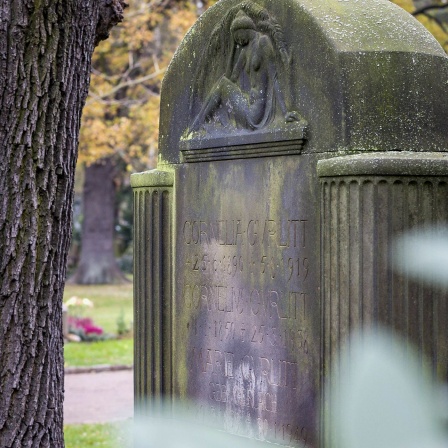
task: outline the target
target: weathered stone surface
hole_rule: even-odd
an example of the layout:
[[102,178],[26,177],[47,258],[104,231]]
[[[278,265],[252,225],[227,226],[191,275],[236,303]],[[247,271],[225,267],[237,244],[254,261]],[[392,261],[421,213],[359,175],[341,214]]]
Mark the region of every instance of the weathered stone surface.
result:
[[[161,109],[159,170],[132,176],[136,197],[136,266],[137,394],[140,398],[165,394],[193,400],[224,429],[232,433],[287,446],[318,446],[319,405],[331,355],[339,350],[345,335],[353,328],[375,321],[384,314],[364,310],[369,319],[357,319],[346,302],[351,272],[372,282],[352,284],[369,307],[383,307],[389,276],[375,289],[387,253],[387,244],[399,227],[374,230],[389,238],[381,246],[367,229],[375,229],[377,216],[395,216],[394,203],[416,205],[413,187],[436,190],[423,212],[427,222],[448,220],[443,203],[439,204],[439,214],[426,215],[430,203],[443,202],[448,150],[447,113],[448,59],[434,39],[412,17],[386,0],[267,0],[251,1],[222,0],[199,19],[179,48],[164,79]],[[347,256],[355,252],[369,257],[371,270],[362,277],[362,266]],[[448,360],[444,345],[434,369],[445,373]],[[358,199],[365,194],[361,209],[346,191],[347,187]],[[446,296],[437,298],[441,310],[446,309]],[[403,281],[393,291],[402,294]]]
[[[409,278],[393,269],[393,260],[398,257],[397,237],[413,229],[435,230],[448,226],[448,153],[435,153],[415,154],[390,152],[338,157],[318,162],[318,172],[321,178],[321,260],[322,370],[325,375],[338,370],[341,351],[348,348],[347,339],[353,329],[371,328],[380,325],[393,330],[402,337],[403,349],[411,351],[415,348],[419,349],[421,365],[436,378],[446,382],[448,375],[448,291],[435,283]],[[325,426],[322,435],[324,446],[332,446],[330,428]],[[327,409],[329,391],[325,390],[322,406]]]
[[[408,14],[390,2],[381,0],[340,1],[336,0],[287,0],[281,1],[265,0],[257,3],[266,7],[282,26],[285,41],[291,54],[290,77],[288,85],[291,105],[308,123],[308,142],[305,151],[318,153],[348,149],[360,151],[380,150],[443,151],[446,146],[446,98],[448,94],[448,71],[445,53],[424,27]],[[165,77],[161,107],[160,165],[180,162],[179,141],[191,121],[190,102],[194,81],[214,28],[229,9],[243,2],[231,0],[222,1],[203,15],[181,44]],[[208,71],[212,70],[218,55],[208,62]]]

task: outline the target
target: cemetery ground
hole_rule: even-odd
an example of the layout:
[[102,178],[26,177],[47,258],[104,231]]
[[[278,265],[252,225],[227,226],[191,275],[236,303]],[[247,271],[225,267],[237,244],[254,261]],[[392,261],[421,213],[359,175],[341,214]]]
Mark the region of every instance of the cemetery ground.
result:
[[[121,331],[131,330],[133,317],[132,290],[132,283],[122,285],[98,285],[92,286],[66,285],[64,296],[64,303],[72,297],[87,298],[93,303],[93,307],[82,311],[84,317],[91,318],[96,326],[101,327],[106,334],[115,335]],[[76,367],[108,364],[113,365],[132,365],[133,359],[133,341],[129,333],[123,337],[116,339],[107,339],[102,341],[86,343],[67,343],[64,350],[65,360],[65,367]]]
[[[87,368],[100,365],[119,366],[131,366],[133,362],[133,342],[132,331],[125,331],[132,329],[133,312],[132,291],[132,283],[122,285],[98,285],[92,286],[66,285],[64,296],[64,302],[75,296],[81,298],[87,298],[93,303],[93,307],[83,310],[84,317],[91,318],[95,326],[101,327],[107,335],[117,335],[120,331],[125,333],[122,337],[91,342],[66,342],[64,350],[66,369]],[[91,447],[97,447],[112,448],[125,446],[127,422],[115,422],[88,424],[65,424],[64,429],[66,448]],[[83,374],[87,382],[95,373]],[[82,375],[76,374],[77,380]]]
[[125,448],[127,441],[127,430],[126,423],[121,423],[99,424],[71,425],[65,425],[64,432],[65,448],[88,448],[92,447],[113,448]]

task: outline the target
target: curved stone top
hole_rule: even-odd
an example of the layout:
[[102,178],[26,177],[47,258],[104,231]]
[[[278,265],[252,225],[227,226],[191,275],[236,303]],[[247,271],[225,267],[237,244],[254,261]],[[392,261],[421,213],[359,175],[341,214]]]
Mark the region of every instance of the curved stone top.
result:
[[415,19],[407,12],[390,1],[382,0],[301,0],[301,6],[307,10],[320,25],[339,52],[378,51],[397,51],[433,54],[439,56],[445,56],[443,49],[423,25]]
[[[183,40],[166,73],[162,88],[159,151],[159,165],[183,162],[182,150],[198,151],[227,146],[226,137],[241,144],[240,151],[244,151],[245,145],[252,150],[263,142],[288,141],[305,141],[302,153],[322,153],[340,151],[448,151],[448,58],[433,36],[412,16],[387,0],[221,0],[202,15]],[[264,117],[270,113],[272,124],[262,127],[265,122],[248,115],[246,121],[235,122],[235,106],[244,101],[244,96],[239,96],[237,103],[231,104],[222,97],[230,86],[242,87],[242,82],[235,75],[232,83],[219,81],[223,77],[229,79],[237,67],[238,54],[243,51],[235,41],[231,29],[237,13],[228,19],[232,11],[245,10],[238,15],[241,24],[247,11],[246,2],[264,10],[279,28],[284,48],[252,17],[261,42],[257,50],[261,60],[272,61],[269,77],[278,80],[270,93],[264,93]],[[287,111],[292,111],[296,121],[287,124],[279,105],[283,100]],[[269,83],[258,88],[260,92],[269,90]],[[210,106],[211,96],[218,99],[214,108]],[[225,103],[230,106],[228,112],[221,106]],[[251,76],[247,68],[246,79]],[[215,132],[219,138],[212,139]]]
[[391,151],[386,153],[371,153],[342,156],[319,161],[317,165],[317,172],[320,177],[357,176],[448,176],[448,153],[420,153],[398,152]]

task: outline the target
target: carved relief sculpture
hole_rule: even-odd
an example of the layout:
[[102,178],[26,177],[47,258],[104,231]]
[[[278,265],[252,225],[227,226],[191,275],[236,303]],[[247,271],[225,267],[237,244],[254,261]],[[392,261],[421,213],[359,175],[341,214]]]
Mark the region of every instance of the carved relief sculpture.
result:
[[198,67],[190,101],[190,116],[192,120],[184,135],[188,140],[208,136],[219,136],[230,131],[244,134],[264,129],[284,127],[289,123],[300,123],[304,127],[304,121],[296,111],[292,110],[288,103],[289,97],[288,75],[291,59],[288,53],[281,27],[266,10],[254,2],[246,1],[228,11],[212,32],[209,45]]

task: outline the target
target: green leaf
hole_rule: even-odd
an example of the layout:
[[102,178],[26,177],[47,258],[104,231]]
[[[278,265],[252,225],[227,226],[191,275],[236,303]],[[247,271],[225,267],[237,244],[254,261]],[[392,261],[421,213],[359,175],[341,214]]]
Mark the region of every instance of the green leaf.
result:
[[435,388],[425,376],[416,355],[390,335],[384,332],[357,335],[350,343],[350,348],[342,359],[341,370],[333,376],[331,383],[332,392],[330,421],[336,446],[343,448],[447,448],[448,442],[443,432],[442,413],[436,398]]

